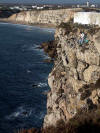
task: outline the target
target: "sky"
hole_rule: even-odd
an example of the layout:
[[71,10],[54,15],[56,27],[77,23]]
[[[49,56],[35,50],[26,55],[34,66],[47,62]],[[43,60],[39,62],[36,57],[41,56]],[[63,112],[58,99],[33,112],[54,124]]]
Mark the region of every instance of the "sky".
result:
[[[70,3],[85,3],[87,0],[0,0],[0,3],[41,3],[39,4],[46,3],[50,3],[55,4],[58,3],[56,4]],[[100,3],[100,0],[89,0],[91,3]]]

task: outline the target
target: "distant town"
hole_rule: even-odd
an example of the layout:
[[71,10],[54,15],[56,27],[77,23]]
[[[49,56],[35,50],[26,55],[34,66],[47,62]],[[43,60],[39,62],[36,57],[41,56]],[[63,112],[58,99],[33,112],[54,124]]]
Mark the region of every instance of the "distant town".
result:
[[100,8],[100,5],[96,4],[90,3],[87,1],[86,3],[82,4],[70,4],[58,5],[54,4],[56,5],[50,4],[47,5],[47,4],[42,5],[38,4],[28,4],[30,5],[23,4],[18,5],[20,4],[6,4],[8,3],[4,4],[0,4],[0,10],[15,10],[22,11],[37,10],[51,10],[55,9],[70,8]]

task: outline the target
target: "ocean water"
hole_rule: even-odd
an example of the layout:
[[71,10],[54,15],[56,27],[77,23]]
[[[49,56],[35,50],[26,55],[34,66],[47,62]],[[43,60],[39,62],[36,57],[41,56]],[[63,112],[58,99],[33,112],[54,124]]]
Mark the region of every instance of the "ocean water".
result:
[[[49,90],[49,88],[47,82],[47,78],[50,71],[51,71],[52,65],[53,64],[44,63],[43,60],[48,56],[44,54],[43,50],[37,49],[37,48],[42,42],[55,39],[54,38],[54,34],[55,30],[53,29],[41,28],[23,25],[19,25],[4,23],[0,23],[0,133],[13,133],[13,131],[22,128],[39,127],[42,125],[44,117],[46,113],[46,97],[43,93]],[[32,87],[32,86],[34,84],[38,86]]]

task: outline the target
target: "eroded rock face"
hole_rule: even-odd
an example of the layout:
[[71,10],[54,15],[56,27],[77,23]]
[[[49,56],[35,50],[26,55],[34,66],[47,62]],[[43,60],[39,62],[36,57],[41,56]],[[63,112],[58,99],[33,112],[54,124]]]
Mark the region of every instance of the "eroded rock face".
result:
[[[57,47],[56,49],[57,57],[54,63],[54,67],[52,71],[49,75],[48,82],[51,89],[52,90],[48,93],[47,104],[47,115],[45,116],[44,123],[44,127],[47,127],[51,125],[56,125],[57,120],[62,119],[66,122],[78,113],[78,111],[85,111],[87,112],[91,110],[95,110],[100,107],[100,51],[96,46],[95,41],[91,40],[92,36],[89,34],[87,34],[88,43],[85,43],[81,46],[79,46],[78,41],[81,29],[77,28],[76,32],[71,32],[70,30],[70,33],[66,34],[66,29],[60,28],[59,27],[56,31],[55,35],[55,39],[57,42]],[[88,29],[84,29],[84,33],[88,33]]]
[[12,16],[7,19],[10,21],[14,21],[23,23],[32,24],[41,24],[54,25],[54,26],[58,25],[62,22],[67,22],[72,18],[74,17],[74,13],[78,11],[82,11],[82,9],[78,9],[76,8],[74,9],[68,9],[52,10],[48,10],[38,11],[40,10],[34,11],[24,11],[20,13],[12,15]]

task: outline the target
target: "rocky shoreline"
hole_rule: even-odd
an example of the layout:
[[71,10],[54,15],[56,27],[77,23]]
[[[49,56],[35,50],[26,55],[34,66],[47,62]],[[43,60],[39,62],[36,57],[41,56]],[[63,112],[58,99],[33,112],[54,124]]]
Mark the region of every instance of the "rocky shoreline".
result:
[[[39,129],[33,129],[35,128],[20,131],[19,133],[54,133],[86,133],[84,132],[93,133],[99,133],[100,129],[100,27],[97,26],[83,25],[74,24],[69,22],[70,23],[63,23],[56,29],[55,36],[55,40],[50,42],[44,43],[41,46],[44,50],[50,57],[50,58],[54,60],[54,66],[51,72],[48,77],[48,83],[51,89],[48,93],[47,96],[47,114],[44,119],[43,128]],[[86,33],[86,38],[89,42],[85,42],[81,45],[79,44],[80,34],[82,31],[85,35]]]
[[[56,29],[55,36],[55,40],[53,41],[47,42],[42,44],[40,48],[43,48],[45,53],[50,57],[50,60],[46,60],[46,62],[50,62],[53,61],[54,63],[54,67],[53,67],[51,72],[48,77],[48,83],[51,89],[48,93],[47,96],[47,114],[44,119],[43,128],[39,130],[35,129],[31,129],[27,130],[19,131],[19,133],[22,133],[30,131],[30,133],[34,133],[38,132],[45,133],[79,133],[75,129],[81,126],[80,122],[84,124],[87,119],[88,123],[93,120],[93,125],[95,120],[100,129],[100,121],[98,122],[100,111],[100,27],[92,25],[86,25],[74,24],[71,22],[65,22],[67,23],[62,22]],[[24,24],[34,26],[53,28],[56,27],[52,24],[37,24],[29,23],[25,21],[16,21],[12,19],[8,19],[6,18],[4,19],[0,19],[0,22],[19,24]],[[85,34],[87,42],[85,42],[81,45],[79,44],[80,36],[81,32]],[[93,115],[94,117],[93,119],[89,114]],[[72,132],[71,131],[71,125],[73,130]],[[76,122],[74,123],[74,125],[72,121]],[[64,131],[62,132],[59,131]]]
[[[34,15],[29,12],[28,13],[24,12],[17,14],[15,14],[9,18],[1,18],[0,21],[1,22],[17,24],[21,24],[35,26],[53,28],[57,26],[55,34],[55,40],[48,42],[42,44],[40,48],[43,48],[45,53],[51,58],[46,62],[54,61],[54,66],[51,72],[48,77],[48,83],[51,89],[47,95],[47,114],[44,119],[43,128],[39,130],[35,129],[23,130],[19,131],[19,133],[41,133],[81,133],[75,130],[82,124],[86,126],[86,122],[94,124],[100,128],[100,72],[100,27],[92,25],[86,25],[74,24],[71,22],[67,22],[73,17],[75,10],[69,10],[69,11],[70,13],[67,20],[64,18],[65,23],[60,21],[62,20],[60,15],[64,12],[68,12],[68,10],[64,10],[61,13],[56,11],[56,16],[59,14],[59,20],[53,13],[50,17],[47,11],[48,18],[44,16],[42,21],[47,23],[35,23],[34,20],[35,20]],[[81,32],[85,34],[87,42],[85,42],[81,45],[79,44],[80,36]],[[46,22],[46,20],[53,16],[54,16],[54,22],[52,19],[52,23]],[[29,19],[33,16],[33,20]],[[61,23],[58,27],[57,24]],[[43,15],[41,12],[41,16],[41,18]],[[22,20],[19,19],[22,17]],[[37,20],[37,22],[39,21],[41,20]],[[92,132],[95,133],[97,132]]]

